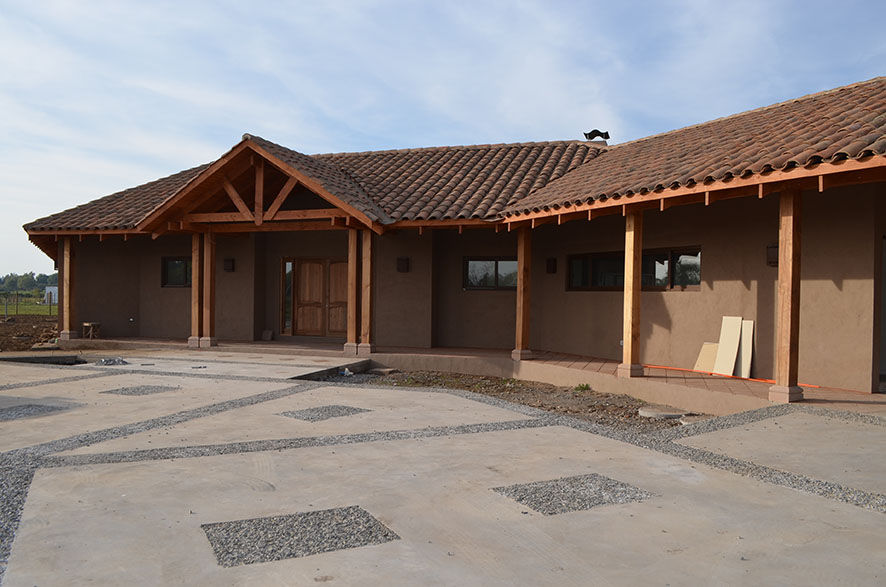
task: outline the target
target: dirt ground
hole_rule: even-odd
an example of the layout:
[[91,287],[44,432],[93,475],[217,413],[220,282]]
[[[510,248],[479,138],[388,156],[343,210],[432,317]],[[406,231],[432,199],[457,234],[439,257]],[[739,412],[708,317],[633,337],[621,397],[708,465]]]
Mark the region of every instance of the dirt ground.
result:
[[681,424],[677,419],[663,420],[640,417],[637,410],[647,402],[624,395],[599,393],[592,390],[556,386],[543,383],[501,378],[437,372],[409,372],[378,376],[360,374],[336,380],[382,385],[420,387],[437,387],[466,390],[541,409],[548,411],[610,426],[618,429],[644,433],[652,433]]
[[57,338],[57,317],[26,315],[11,316],[7,319],[2,316],[2,308],[0,308],[0,351],[17,351],[28,350],[36,343],[49,341]]

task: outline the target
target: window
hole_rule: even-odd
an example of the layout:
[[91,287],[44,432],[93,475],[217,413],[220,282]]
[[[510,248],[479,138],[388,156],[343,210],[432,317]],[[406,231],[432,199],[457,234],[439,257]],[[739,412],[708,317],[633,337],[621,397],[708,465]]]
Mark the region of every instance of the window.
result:
[[512,258],[466,258],[464,262],[463,288],[472,290],[481,289],[487,290],[506,289],[515,289],[517,285],[517,274],[518,268],[517,261]]
[[161,267],[161,287],[191,287],[191,259],[188,257],[163,257]]
[[[694,289],[701,284],[701,252],[698,247],[674,250],[656,250],[644,251],[641,263],[641,282],[643,290],[660,291],[672,289]],[[572,255],[567,258],[567,290],[624,290],[624,252],[613,253]]]

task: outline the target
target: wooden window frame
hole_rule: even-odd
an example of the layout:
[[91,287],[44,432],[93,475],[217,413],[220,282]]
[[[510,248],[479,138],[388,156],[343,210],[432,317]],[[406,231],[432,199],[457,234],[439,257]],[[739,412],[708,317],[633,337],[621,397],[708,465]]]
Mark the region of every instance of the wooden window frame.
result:
[[[470,256],[468,257],[463,257],[462,269],[463,277],[463,291],[516,291],[516,285],[512,286],[502,286],[498,285],[499,272],[498,267],[498,263],[502,261],[517,262],[517,258],[513,256]],[[495,267],[494,271],[495,279],[495,286],[473,286],[468,284],[468,266],[471,261],[495,262]]]
[[[643,249],[642,254],[643,258],[649,255],[666,255],[668,262],[668,286],[660,286],[642,285],[642,291],[664,292],[675,291],[700,291],[700,285],[675,286],[674,281],[674,269],[676,256],[683,254],[701,254],[702,246],[681,246],[683,247]],[[577,259],[588,259],[590,263],[589,270],[589,282],[593,281],[593,267],[595,260],[616,257],[624,264],[624,251],[608,251],[606,252],[569,254],[566,258],[565,285],[565,291],[601,291],[618,292],[623,291],[625,287],[607,286],[595,286],[590,284],[585,287],[579,287],[571,286],[572,260]]]
[[[188,288],[192,287],[193,277],[192,258],[189,256],[161,256],[161,288]],[[186,283],[182,284],[168,283],[168,268],[167,263],[171,261],[184,261],[186,265]]]

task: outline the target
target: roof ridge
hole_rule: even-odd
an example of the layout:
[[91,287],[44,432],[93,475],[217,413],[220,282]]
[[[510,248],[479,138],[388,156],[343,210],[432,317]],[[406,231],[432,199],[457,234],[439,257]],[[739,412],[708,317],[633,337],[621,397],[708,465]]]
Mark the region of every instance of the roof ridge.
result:
[[510,143],[499,143],[419,147],[345,152],[332,152],[311,154],[310,157],[344,156],[354,156],[371,154],[394,153],[403,153],[429,151],[436,151],[462,149],[483,149],[507,147],[518,147],[571,144],[580,144],[600,148],[606,148],[605,141],[591,141],[576,139],[564,139],[560,140],[536,141],[529,141]]
[[605,151],[628,145],[632,145],[645,141],[659,138],[671,134],[696,128],[713,123],[728,120],[785,106],[789,104],[812,99],[855,88],[868,84],[873,84],[879,82],[886,82],[886,76],[880,76],[867,80],[808,94],[737,113],[732,114],[689,125],[624,142],[610,145],[603,149]]

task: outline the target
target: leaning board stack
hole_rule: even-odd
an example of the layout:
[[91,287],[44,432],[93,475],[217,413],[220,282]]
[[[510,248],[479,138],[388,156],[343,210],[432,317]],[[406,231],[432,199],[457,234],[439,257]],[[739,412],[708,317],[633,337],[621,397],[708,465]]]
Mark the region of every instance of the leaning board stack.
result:
[[753,348],[753,334],[754,322],[750,320],[744,320],[740,317],[724,316],[722,320],[719,343],[704,342],[698,357],[694,369],[698,371],[749,378],[751,373],[751,364]]

